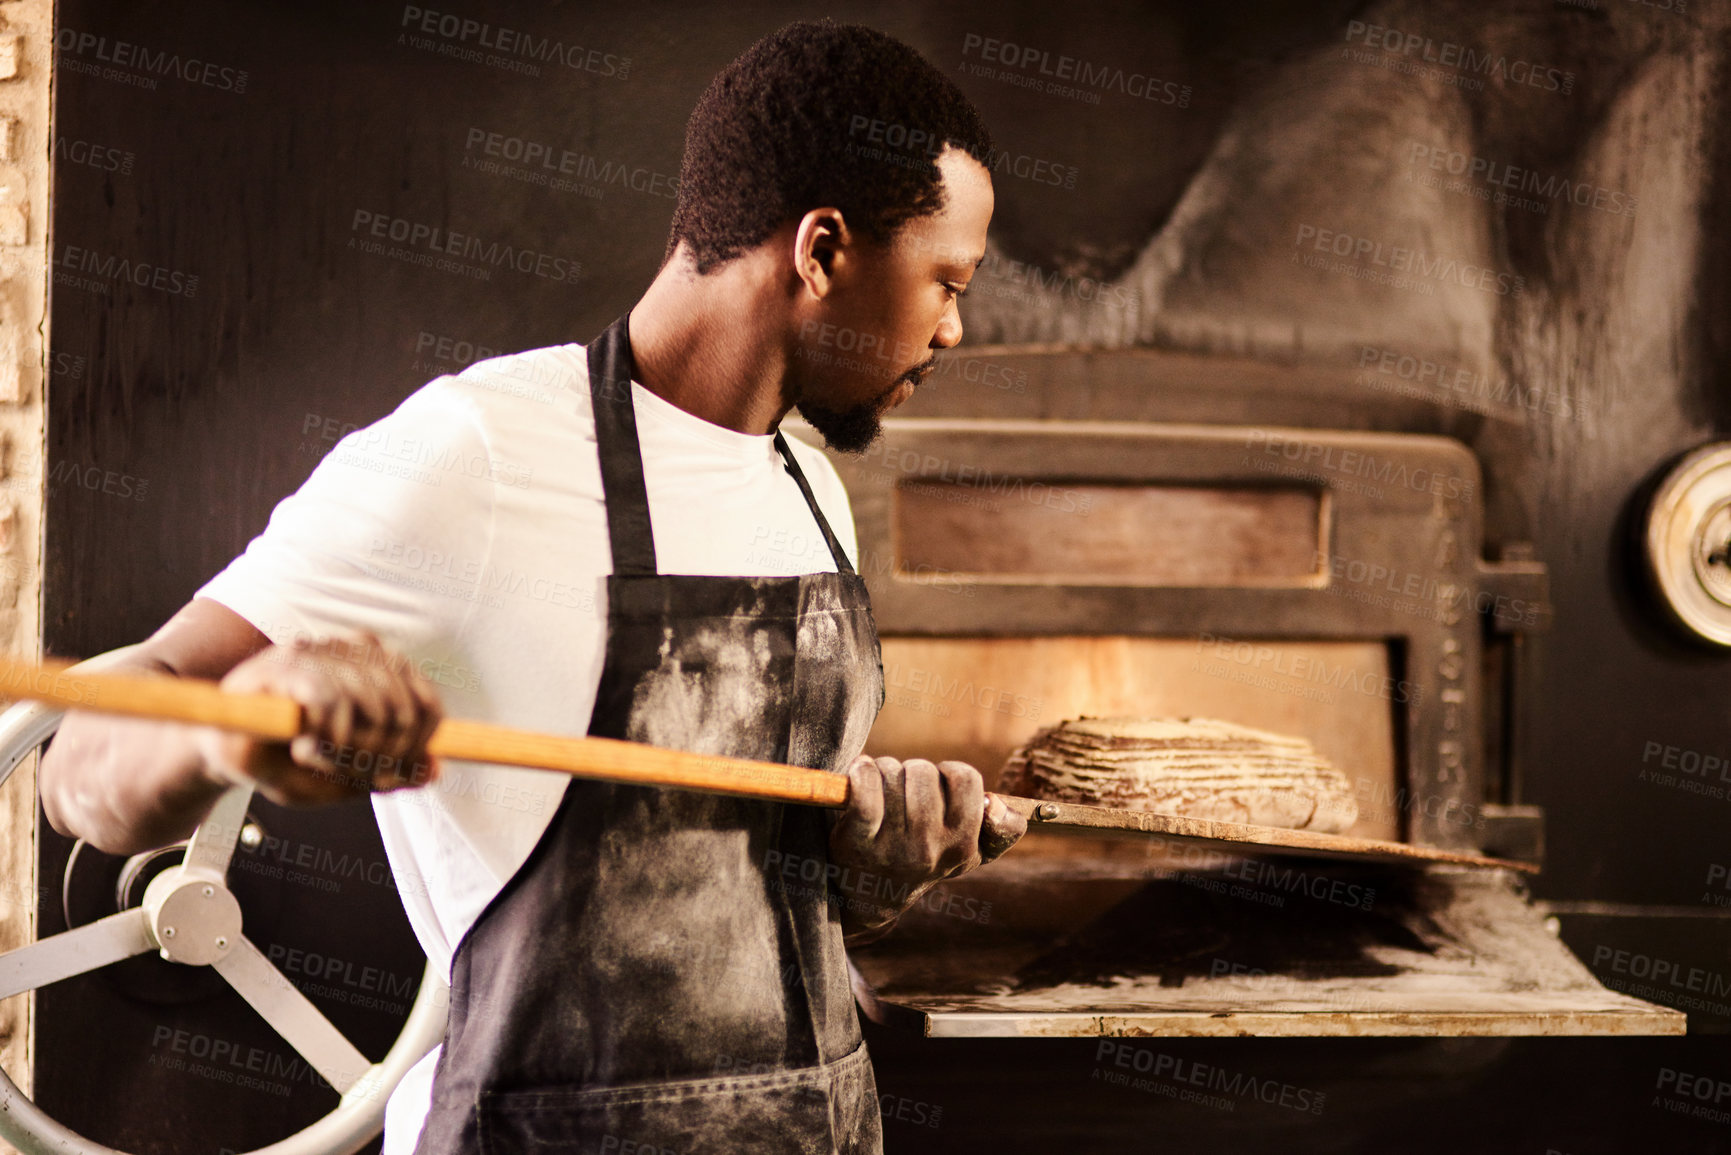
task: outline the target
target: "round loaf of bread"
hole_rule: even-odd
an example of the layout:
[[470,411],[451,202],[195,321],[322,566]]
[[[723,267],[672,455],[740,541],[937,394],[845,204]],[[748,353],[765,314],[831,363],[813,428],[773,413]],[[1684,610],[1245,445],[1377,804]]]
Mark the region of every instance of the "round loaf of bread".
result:
[[1346,830],[1358,819],[1349,781],[1305,740],[1212,719],[1189,718],[1083,717],[1041,731],[1009,757],[998,785],[1003,792],[1044,799],[1229,822],[1336,833]]

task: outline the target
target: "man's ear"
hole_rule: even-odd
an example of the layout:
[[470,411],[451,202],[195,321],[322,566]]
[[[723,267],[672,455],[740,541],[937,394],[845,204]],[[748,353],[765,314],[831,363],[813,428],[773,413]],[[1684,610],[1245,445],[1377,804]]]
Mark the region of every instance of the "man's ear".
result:
[[851,233],[840,210],[832,207],[810,210],[800,220],[795,232],[793,259],[796,273],[812,297],[823,299],[832,288],[838,267],[845,261],[852,242]]

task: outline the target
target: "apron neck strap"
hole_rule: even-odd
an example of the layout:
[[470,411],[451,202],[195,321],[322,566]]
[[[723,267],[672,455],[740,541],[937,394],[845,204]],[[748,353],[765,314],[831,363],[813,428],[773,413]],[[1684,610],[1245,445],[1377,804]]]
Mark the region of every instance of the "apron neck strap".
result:
[[588,373],[614,572],[619,575],[648,576],[658,573],[632,395],[635,366],[629,343],[628,313],[615,321],[587,347]]
[[[658,572],[631,387],[635,374],[626,313],[587,346],[588,373],[614,571],[616,575],[653,576]],[[839,573],[854,574],[853,566],[829,525],[783,435],[778,430],[773,441],[817,524]]]
[[816,500],[808,482],[791,451],[782,433],[778,430],[775,435],[775,445],[784,460],[785,468],[797,484],[817,524],[839,573],[852,574],[854,569]]

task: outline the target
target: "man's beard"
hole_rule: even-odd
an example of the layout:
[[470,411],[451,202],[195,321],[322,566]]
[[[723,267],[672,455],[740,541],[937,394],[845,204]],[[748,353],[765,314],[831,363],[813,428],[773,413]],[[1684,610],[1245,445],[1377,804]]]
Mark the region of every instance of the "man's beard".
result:
[[849,454],[861,454],[881,435],[883,418],[889,398],[899,390],[904,382],[918,386],[936,365],[935,355],[896,378],[887,391],[870,401],[845,410],[831,409],[804,399],[797,406],[799,413],[824,439],[828,449]]

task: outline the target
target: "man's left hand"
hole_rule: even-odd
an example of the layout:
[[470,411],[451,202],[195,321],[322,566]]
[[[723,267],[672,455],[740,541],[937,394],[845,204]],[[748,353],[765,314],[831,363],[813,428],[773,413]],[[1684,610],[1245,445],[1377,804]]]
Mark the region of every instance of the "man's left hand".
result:
[[[868,941],[886,932],[900,914],[940,880],[960,876],[1009,849],[1027,829],[1026,820],[995,795],[986,794],[979,771],[965,763],[860,756],[848,768],[849,804],[830,834],[831,860],[845,869],[839,889],[844,932],[850,944]],[[889,886],[849,887],[847,870],[888,881]]]

